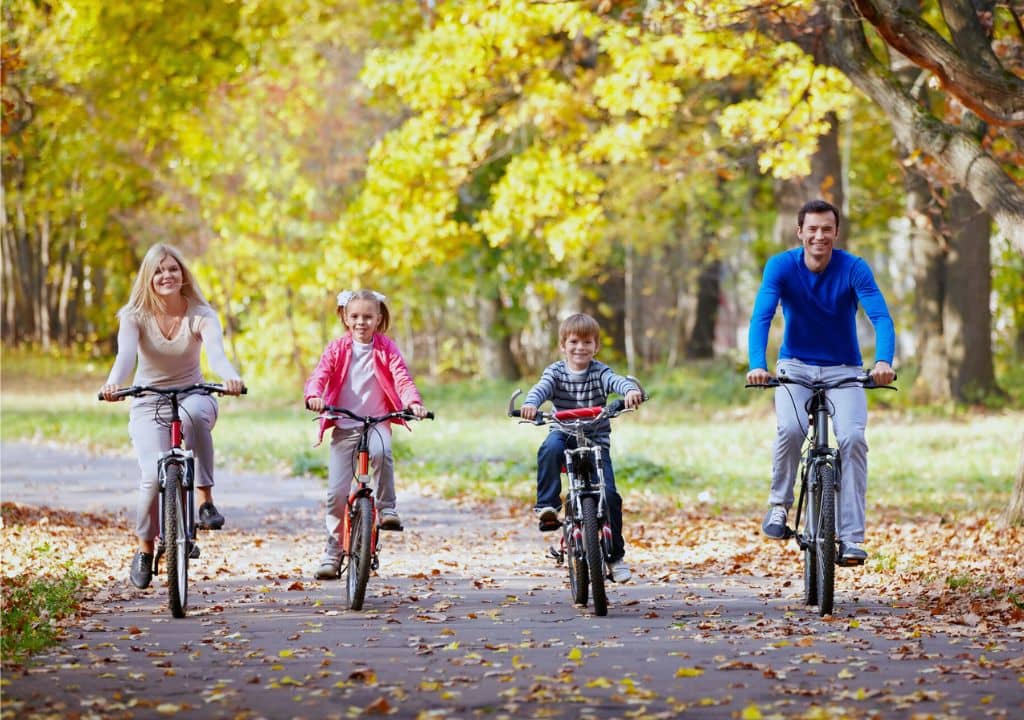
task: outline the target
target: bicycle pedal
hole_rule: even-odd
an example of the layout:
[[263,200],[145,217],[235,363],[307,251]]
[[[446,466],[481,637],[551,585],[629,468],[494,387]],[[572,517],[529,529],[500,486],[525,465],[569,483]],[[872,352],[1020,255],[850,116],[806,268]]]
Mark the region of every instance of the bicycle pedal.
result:
[[191,559],[198,559],[200,556],[200,548],[198,544],[192,543],[188,556]]
[[862,559],[857,559],[843,558],[837,555],[835,562],[836,565],[840,567],[853,567],[865,565],[865,561]]
[[564,553],[552,546],[548,548],[549,556],[555,560],[559,565],[563,564],[564,560]]
[[402,525],[388,527],[383,525],[378,525],[378,529],[382,531],[395,532],[404,532],[404,526]]

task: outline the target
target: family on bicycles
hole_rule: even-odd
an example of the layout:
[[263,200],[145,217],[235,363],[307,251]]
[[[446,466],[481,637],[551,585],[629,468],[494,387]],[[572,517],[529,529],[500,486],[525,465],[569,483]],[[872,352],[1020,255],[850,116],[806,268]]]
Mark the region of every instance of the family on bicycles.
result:
[[[430,416],[399,348],[388,336],[390,314],[385,296],[368,290],[345,291],[337,296],[336,312],[346,331],[327,345],[303,389],[306,408],[320,414],[319,440],[331,430],[325,510],[325,544],[315,574],[318,579],[337,579],[344,559],[338,531],[349,508],[352,481],[362,470],[372,476],[380,530],[402,529],[396,506],[390,424]],[[866,261],[834,246],[839,236],[840,212],[826,201],[813,200],[799,209],[795,232],[802,245],[773,256],[767,264],[750,319],[748,384],[763,386],[775,380],[765,357],[771,323],[781,303],[785,324],[776,372],[799,381],[826,381],[860,371],[862,362],[855,320],[858,306],[863,307],[876,332],[875,362],[869,376],[879,386],[893,381],[894,329],[887,305]],[[546,417],[562,421],[574,410],[591,420],[582,436],[555,422],[537,452],[535,516],[543,533],[563,528],[561,474],[580,437],[599,449],[609,537],[604,566],[609,579],[621,583],[630,580],[622,529],[622,499],[616,487],[610,449],[610,415],[638,408],[645,398],[639,383],[595,359],[600,343],[600,326],[592,316],[576,312],[559,326],[559,349],[563,358],[547,366],[516,414],[527,422],[546,418],[539,408],[549,400],[555,411]],[[223,393],[241,394],[245,384],[224,353],[221,326],[177,249],[159,243],[146,253],[127,304],[119,313],[118,354],[100,395],[110,401],[136,362],[135,383],[161,386],[201,383],[199,349],[205,346],[211,367],[223,380]],[[827,397],[842,460],[836,518],[840,564],[863,564],[867,475],[867,406],[863,386],[844,386],[828,390]],[[157,460],[169,445],[158,397],[134,399],[128,428],[142,469],[136,527],[140,545],[132,561],[131,580],[140,589],[150,585],[157,532]],[[808,431],[807,401],[812,390],[792,384],[776,389],[777,434],[774,447],[768,509],[761,527],[768,539],[785,539],[802,447]],[[217,403],[210,393],[186,394],[181,401],[185,436],[196,457],[196,491],[200,497],[199,528],[219,529],[225,522],[213,503],[213,446],[210,432],[217,418]],[[604,411],[613,392],[623,398],[613,414]],[[366,453],[368,468],[357,467],[359,454]]]

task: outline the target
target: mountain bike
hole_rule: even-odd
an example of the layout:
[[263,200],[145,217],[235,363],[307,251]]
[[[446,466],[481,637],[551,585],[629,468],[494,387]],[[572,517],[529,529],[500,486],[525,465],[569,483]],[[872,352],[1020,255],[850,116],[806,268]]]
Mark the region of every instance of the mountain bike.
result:
[[[194,487],[194,458],[192,450],[185,448],[180,411],[181,397],[191,394],[227,394],[226,388],[220,384],[197,383],[192,385],[174,388],[165,388],[150,386],[133,386],[117,390],[111,397],[112,401],[124,398],[151,395],[161,396],[166,402],[159,402],[154,410],[154,418],[168,428],[171,440],[170,449],[160,454],[157,463],[157,474],[160,490],[158,495],[160,532],[153,559],[153,573],[158,574],[160,558],[166,554],[166,566],[169,608],[174,618],[185,618],[188,601],[188,561],[200,557],[200,549],[196,541],[197,526],[195,520]],[[169,417],[163,417],[160,412],[168,407],[170,411]],[[100,393],[97,398],[104,401],[104,396]],[[242,388],[242,394],[246,394],[248,389]]]
[[[820,616],[832,615],[834,602],[834,572],[836,566],[861,564],[861,562],[845,563],[837,553],[836,521],[837,505],[841,480],[841,460],[839,449],[829,446],[829,421],[831,416],[827,395],[828,390],[859,385],[867,389],[898,389],[890,385],[876,385],[866,369],[862,374],[838,379],[830,382],[810,381],[789,377],[783,374],[766,384],[746,384],[747,388],[765,388],[796,384],[813,391],[805,407],[808,418],[807,442],[801,458],[800,473],[800,487],[794,529],[787,526],[784,540],[794,537],[803,554],[803,600],[805,605],[816,605]],[[800,522],[804,519],[804,530],[800,533]]]
[[[557,411],[550,413],[538,412],[531,424],[540,425],[553,425],[574,439],[576,448],[565,448],[562,485],[567,491],[559,548],[549,547],[549,553],[558,565],[565,563],[568,569],[571,597],[575,604],[586,606],[590,596],[596,616],[607,616],[608,601],[605,585],[612,548],[612,533],[605,488],[603,449],[591,441],[586,432],[599,422],[633,410],[626,409],[624,400],[617,399],[608,405]],[[520,411],[515,408],[515,401],[522,391],[517,389],[509,399],[508,416],[520,418]],[[641,388],[643,400],[648,398]]]
[[[360,610],[363,605],[370,572],[379,569],[380,535],[379,517],[372,480],[369,470],[369,433],[375,425],[395,419],[407,420],[420,420],[411,410],[405,409],[380,416],[360,416],[342,407],[327,405],[314,421],[349,418],[362,424],[359,444],[356,453],[355,471],[347,500],[347,510],[342,517],[342,523],[339,529],[343,565],[341,572],[345,577],[346,606],[353,610]],[[434,419],[434,413],[428,412],[423,419]],[[401,526],[394,531],[403,531]]]

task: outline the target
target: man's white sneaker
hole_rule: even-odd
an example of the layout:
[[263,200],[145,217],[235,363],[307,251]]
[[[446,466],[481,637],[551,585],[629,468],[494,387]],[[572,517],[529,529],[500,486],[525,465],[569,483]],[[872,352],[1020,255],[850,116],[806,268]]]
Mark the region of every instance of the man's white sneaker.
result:
[[616,583],[625,583],[631,579],[631,569],[624,561],[620,560],[619,561],[609,562],[608,565],[610,579]]

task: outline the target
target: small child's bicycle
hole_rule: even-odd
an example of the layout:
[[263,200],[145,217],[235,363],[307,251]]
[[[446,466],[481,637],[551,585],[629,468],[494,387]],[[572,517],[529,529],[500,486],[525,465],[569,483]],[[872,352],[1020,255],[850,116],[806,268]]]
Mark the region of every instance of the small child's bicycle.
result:
[[[841,480],[841,457],[838,449],[829,446],[829,432],[830,404],[827,397],[827,390],[860,385],[867,389],[897,389],[889,385],[876,385],[866,369],[862,374],[843,378],[830,382],[806,381],[781,374],[770,382],[763,384],[746,384],[747,388],[766,388],[789,384],[801,385],[813,392],[804,409],[809,419],[807,442],[801,461],[800,476],[800,489],[794,529],[786,528],[786,538],[794,537],[803,553],[803,571],[804,604],[817,605],[820,616],[832,615],[834,602],[834,572],[837,565],[847,565],[837,554],[836,522],[837,504]],[[804,519],[804,530],[800,533],[800,522]]]
[[[370,572],[378,569],[380,548],[379,529],[379,517],[369,467],[369,433],[375,425],[395,419],[408,420],[421,420],[407,408],[380,416],[359,416],[345,408],[327,405],[314,421],[348,418],[362,423],[360,440],[356,453],[355,471],[347,502],[347,508],[338,531],[343,565],[341,572],[345,577],[346,606],[353,610],[360,610],[363,605]],[[423,419],[434,419],[434,413],[428,412]],[[404,529],[398,526],[397,531]]]
[[[160,558],[166,554],[166,567],[169,608],[174,618],[184,618],[188,604],[188,571],[189,559],[198,559],[200,551],[196,541],[196,531],[194,497],[194,459],[192,450],[184,448],[180,404],[182,397],[191,394],[227,394],[226,387],[217,384],[197,383],[186,387],[166,388],[150,386],[133,386],[121,389],[112,394],[112,401],[127,397],[158,395],[164,397],[171,414],[166,423],[171,438],[170,449],[160,454],[157,463],[157,475],[160,488],[159,499],[160,532],[153,560],[154,575],[158,570]],[[161,403],[156,410],[157,414],[164,407]],[[100,393],[97,398],[104,401],[104,396]],[[248,389],[242,388],[242,394],[246,394]]]
[[[538,412],[533,421],[523,421],[538,425],[553,425],[575,439],[576,448],[565,448],[564,474],[567,491],[560,548],[549,547],[550,556],[559,564],[567,563],[572,600],[576,605],[587,606],[589,594],[593,601],[594,613],[598,616],[607,616],[608,602],[605,584],[612,548],[612,535],[605,489],[604,463],[602,448],[591,441],[586,431],[603,420],[612,418],[631,410],[626,408],[624,400],[618,399],[608,405],[558,411],[551,413]],[[520,418],[520,411],[515,408],[515,400],[522,392],[517,389],[509,399],[508,416]],[[641,389],[644,401],[648,397]]]

